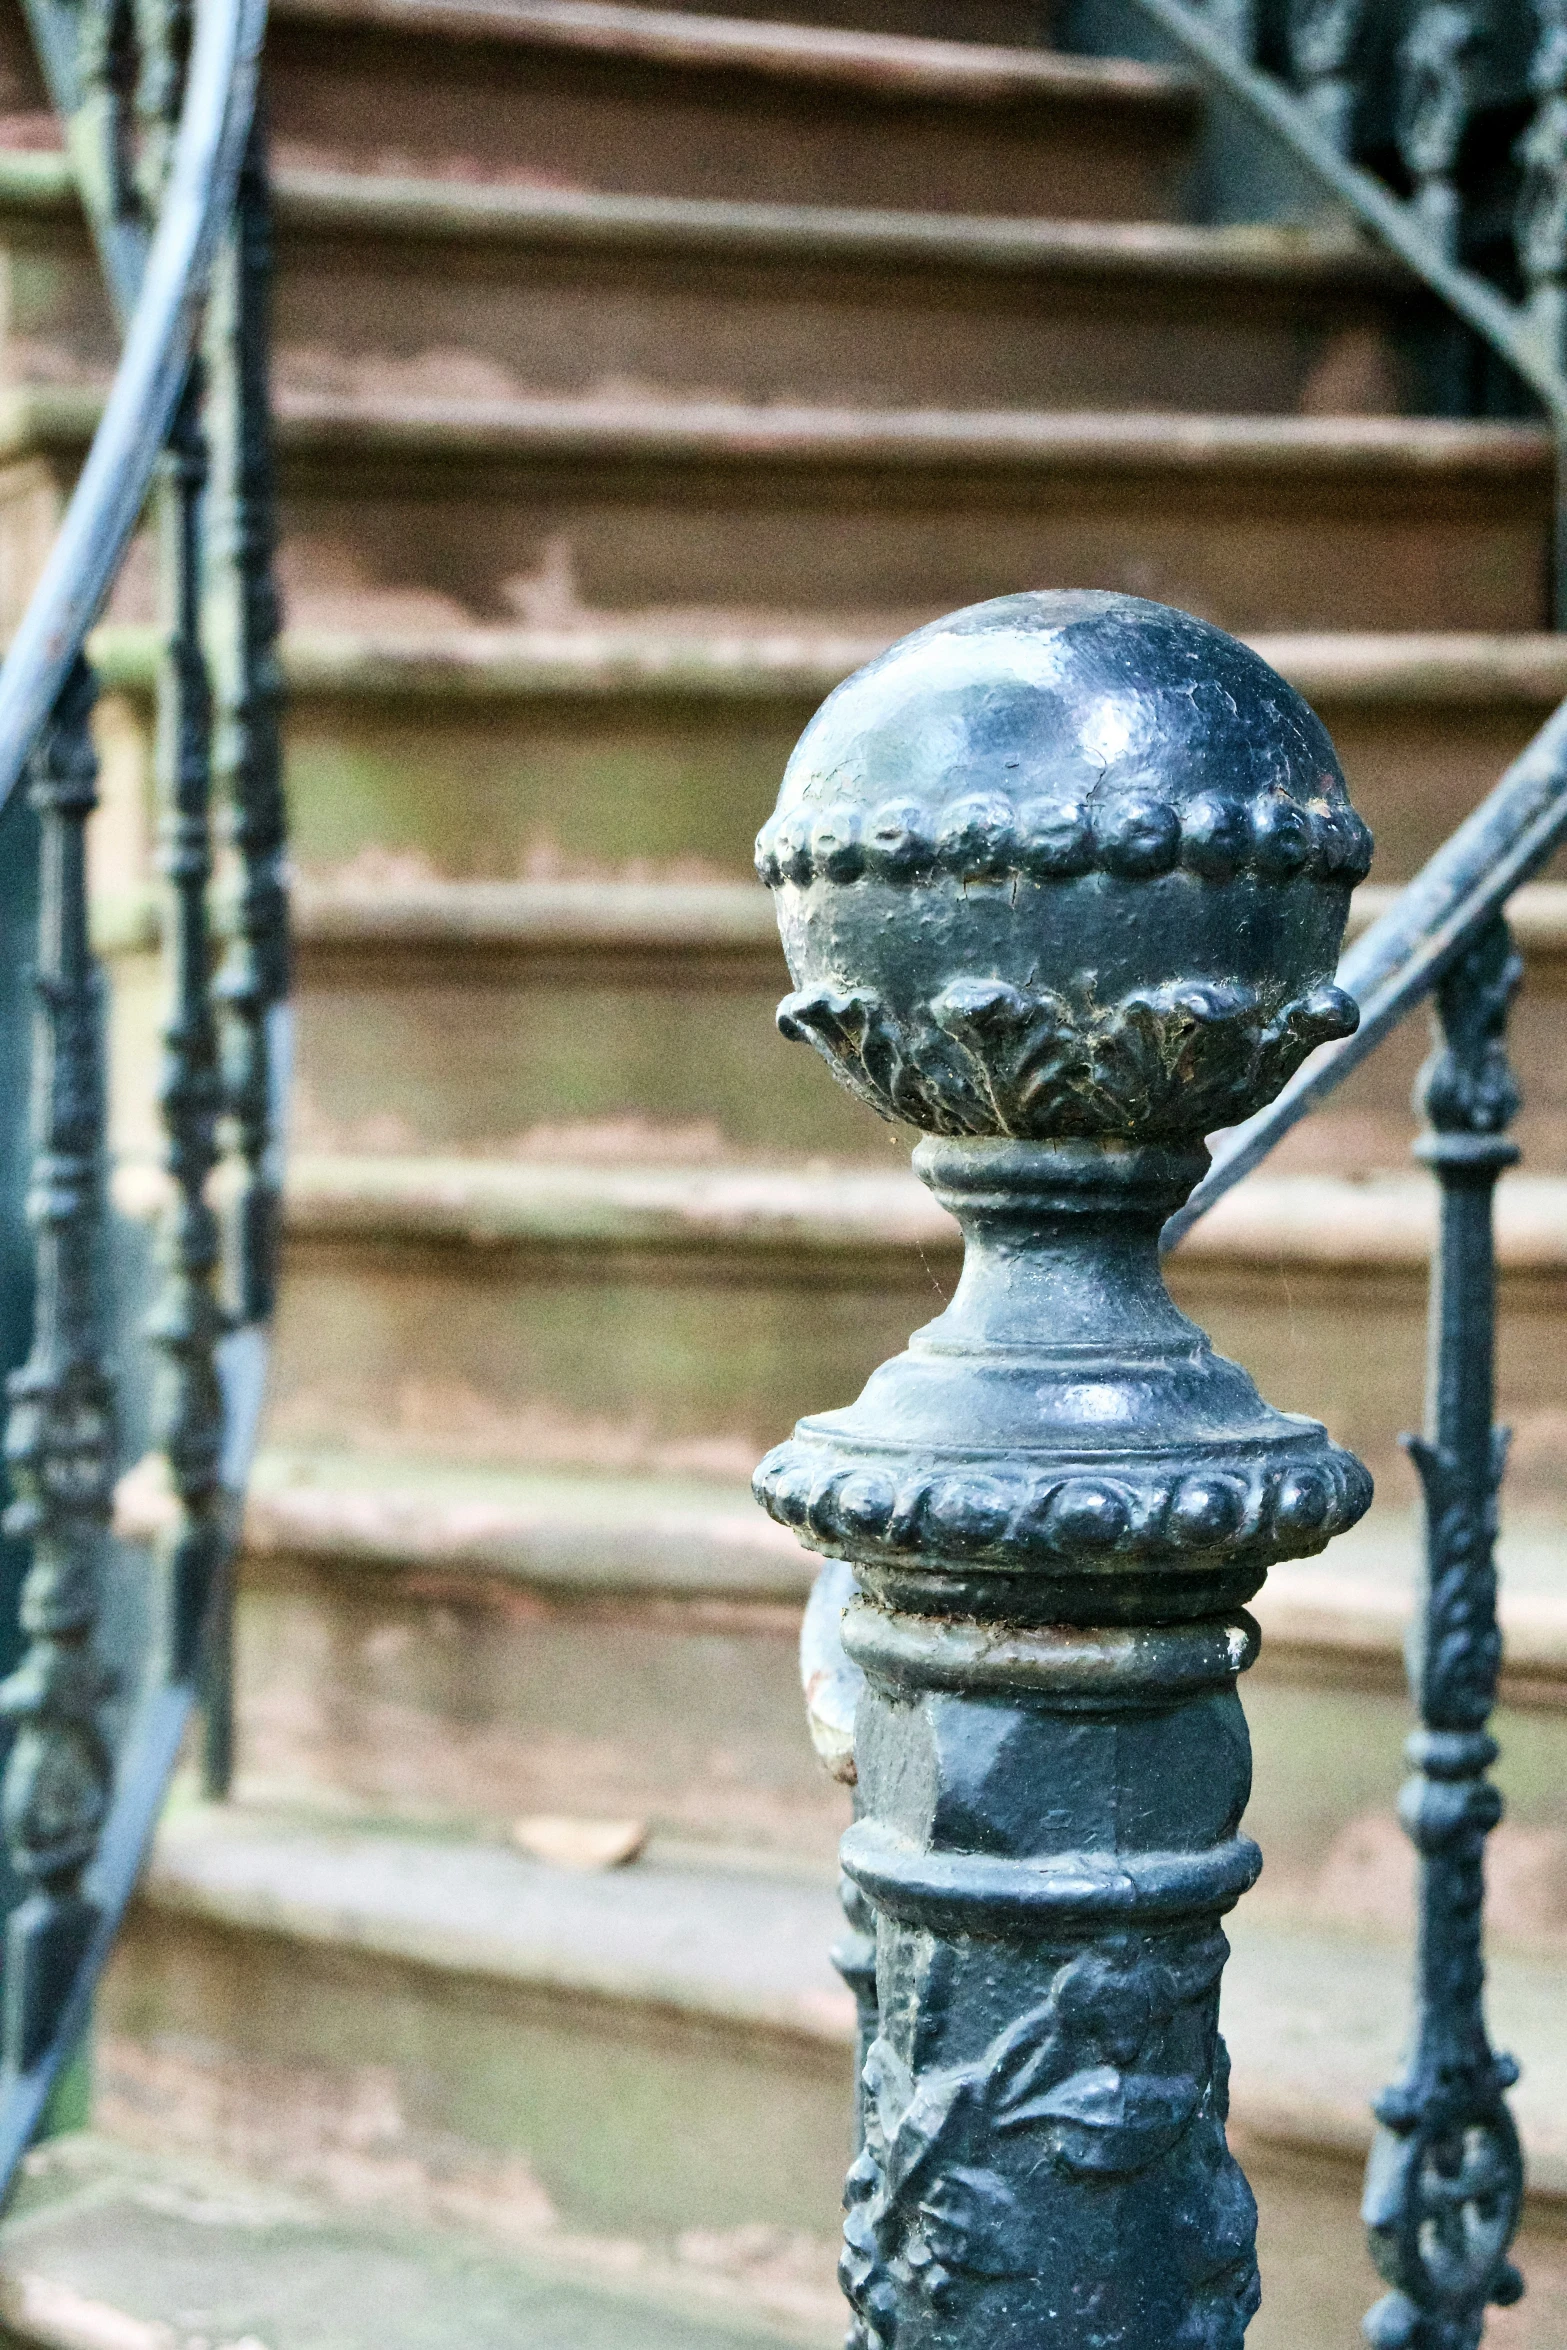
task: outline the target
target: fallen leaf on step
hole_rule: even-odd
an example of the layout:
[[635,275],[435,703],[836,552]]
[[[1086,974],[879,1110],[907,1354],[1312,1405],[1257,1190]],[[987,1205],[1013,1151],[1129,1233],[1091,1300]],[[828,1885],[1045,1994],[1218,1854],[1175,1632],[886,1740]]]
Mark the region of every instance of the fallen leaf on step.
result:
[[552,1815],[529,1815],[515,1821],[511,1836],[518,1847],[532,1857],[562,1868],[589,1871],[621,1867],[635,1860],[645,1848],[649,1831],[647,1821],[594,1819]]

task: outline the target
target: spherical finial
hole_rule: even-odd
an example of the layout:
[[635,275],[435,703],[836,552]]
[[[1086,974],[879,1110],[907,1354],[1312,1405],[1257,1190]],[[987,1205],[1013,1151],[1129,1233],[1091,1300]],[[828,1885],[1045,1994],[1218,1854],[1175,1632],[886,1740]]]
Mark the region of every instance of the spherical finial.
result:
[[914,633],[837,689],[801,738],[759,849],[798,989],[779,1010],[785,1034],[810,1039],[844,1082],[886,1116],[926,1129],[914,1165],[965,1228],[965,1274],[946,1312],[873,1376],[856,1405],[807,1419],[758,1469],[758,1496],[810,1546],[853,1561],[862,1587],[896,1610],[953,1605],[1013,1622],[1094,1623],[1201,1616],[1243,1603],[1272,1560],[1316,1551],[1368,1506],[1370,1479],[1315,1423],[1276,1412],[1173,1306],[1158,1271],[1158,1231],[1203,1171],[1203,1137],[1266,1103],[1315,1044],[1354,1029],[1357,1006],[1331,983],[1351,890],[1371,851],[1321,722],[1260,658],[1207,623],[1139,599],[1103,594],[1028,594],[982,605]]
[[1356,1007],[1331,983],[1351,888],[1366,874],[1371,850],[1322,723],[1280,676],[1231,636],[1191,616],[1128,595],[1025,593],[973,607],[910,634],[835,690],[802,736],[757,850],[759,873],[774,890],[795,992],[779,1010],[784,1034],[812,1042],[845,1084],[883,1114],[936,1133],[1190,1143],[1267,1102],[1314,1045],[1353,1029]]

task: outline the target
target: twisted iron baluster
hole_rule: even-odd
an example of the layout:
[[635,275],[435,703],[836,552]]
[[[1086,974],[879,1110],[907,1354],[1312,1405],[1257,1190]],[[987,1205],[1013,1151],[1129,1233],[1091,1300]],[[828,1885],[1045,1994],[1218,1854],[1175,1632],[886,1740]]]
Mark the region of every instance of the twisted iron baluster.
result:
[[1318,124],[1342,155],[1352,151],[1357,96],[1354,72],[1365,13],[1365,0],[1292,0],[1288,18],[1290,57],[1293,74]]
[[107,1682],[92,1652],[102,1555],[110,1515],[115,1452],[112,1387],[104,1364],[106,1309],[101,1287],[105,1105],[102,982],[88,943],[85,826],[96,801],[97,764],[89,729],[97,685],[79,656],[31,763],[31,793],[42,822],[35,1114],[36,1153],[29,1209],[37,1251],[35,1335],[29,1360],[10,1380],[6,1455],[18,1497],[6,1517],[6,1531],[32,1544],[32,1564],[23,1588],[20,1622],[31,1644],[21,1665],[0,1688],[0,1709],[18,1725],[2,1785],[4,1826],[13,1870],[32,1890],[10,1915],[6,1940],[3,2060],[9,2075],[28,2070],[48,2043],[56,2013],[73,1979],[96,1914],[81,1885],[106,1812],[112,1767],[97,1718]]
[[1517,248],[1531,315],[1549,359],[1558,367],[1567,366],[1567,0],[1536,0],[1539,32],[1531,69],[1531,90],[1539,105],[1515,152],[1522,173],[1517,208]]
[[1455,177],[1475,97],[1475,69],[1482,43],[1481,11],[1474,0],[1436,0],[1418,8],[1400,49],[1395,126],[1399,154],[1413,182],[1415,206],[1434,245],[1444,260],[1459,260],[1462,247],[1462,197]]
[[1492,1210],[1496,1179],[1519,1155],[1505,1134],[1519,1101],[1504,1047],[1508,1004],[1522,974],[1504,920],[1497,918],[1442,984],[1436,1004],[1441,1042],[1421,1074],[1420,1097],[1428,1124],[1416,1151],[1437,1172],[1442,1198],[1440,1244],[1433,1264],[1427,1437],[1406,1439],[1423,1484],[1426,1514],[1426,1576],[1422,1612],[1411,1639],[1410,1672],[1422,1722],[1406,1749],[1416,1772],[1401,1796],[1400,1815],[1421,1856],[1418,2010],[1413,2049],[1403,2079],[1377,2102],[1380,2127],[1369,2165],[1364,2210],[1374,2260],[1392,2290],[1369,2314],[1365,2331],[1377,2350],[1478,2350],[1487,2304],[1515,2302],[1524,2282],[1506,2258],[1522,2207],[1522,2155],[1504,2093],[1518,2076],[1514,2062],[1491,2051],[1483,2015],[1483,1859],[1485,1838],[1501,1815],[1501,1799],[1485,1775],[1498,1750],[1488,1731],[1500,1658],[1493,1548],[1507,1433],[1492,1427],[1495,1306]]
[[200,633],[201,508],[208,463],[200,418],[200,370],[194,367],[171,432],[161,499],[165,591],[173,602],[159,697],[159,780],[164,802],[160,863],[171,889],[167,942],[170,998],[159,1096],[166,1132],[166,1163],[175,1187],[162,1238],[163,1287],[148,1333],[163,1353],[157,1424],[178,1506],[177,1519],[163,1547],[169,1674],[181,1678],[193,1669],[225,1533],[220,1476],[224,1411],[214,1352],[228,1322],[217,1288],[222,1254],[219,1222],[206,1194],[217,1157],[222,1095],[216,1020],[209,979],[211,950],[206,896],[212,869],[210,822],[212,698]]
[[269,402],[272,233],[265,130],[257,119],[240,178],[235,239],[215,292],[213,314],[215,478],[213,545],[223,571],[217,629],[221,726],[219,769],[231,810],[232,837],[240,861],[240,892],[232,940],[218,986],[228,1021],[225,1044],[226,1097],[245,1167],[238,1240],[239,1318],[249,1324],[268,1320],[276,1289],[280,1201],[274,1111],[277,1073],[273,1066],[272,1014],[289,992],[287,824],[281,728],[280,609],[275,579],[275,488]]

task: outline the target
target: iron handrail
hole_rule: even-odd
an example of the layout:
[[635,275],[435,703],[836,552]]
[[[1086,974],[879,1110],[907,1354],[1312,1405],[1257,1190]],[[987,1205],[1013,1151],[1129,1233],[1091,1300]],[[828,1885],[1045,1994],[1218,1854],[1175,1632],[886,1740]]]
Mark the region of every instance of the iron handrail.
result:
[[119,568],[141,513],[187,376],[205,293],[234,197],[252,114],[268,0],[202,0],[197,10],[186,95],[166,192],[114,382],[64,519],[0,671],[0,809],[5,804]]
[[1506,300],[1485,278],[1442,253],[1413,203],[1394,194],[1379,178],[1344,155],[1289,87],[1241,56],[1229,39],[1186,0],[1133,0],[1140,12],[1269,131],[1280,138],[1322,186],[1410,267],[1442,301],[1515,369],[1543,403],[1559,437],[1567,432],[1567,374],[1545,348],[1545,330],[1526,307]]
[[1336,981],[1361,1007],[1356,1033],[1322,1047],[1305,1063],[1268,1108],[1223,1136],[1208,1175],[1164,1228],[1165,1251],[1174,1248],[1198,1219],[1266,1157],[1288,1132],[1347,1078],[1389,1032],[1431,992],[1517,889],[1536,874],[1567,835],[1567,708],[1563,703],[1460,827],[1449,837],[1341,961]]
[[[139,522],[189,381],[197,333],[219,249],[231,221],[254,108],[267,0],[197,0],[192,46],[167,177],[111,392],[59,534],[0,671],[0,807],[15,787],[48,724]],[[44,2044],[24,2062],[13,2061],[0,2084],[0,2202],[44,2117],[54,2085],[82,2039],[100,1977],[136,1885],[188,1724],[200,1702],[199,1666],[187,1661],[150,1673],[136,1701],[116,1760],[112,1795],[84,1882],[93,1922]],[[224,1395],[224,1444],[220,1475],[236,1537],[239,1503],[255,1438],[266,1358],[266,1330],[253,1322],[233,1328],[218,1345],[216,1366]],[[127,244],[107,248],[99,237],[111,293],[122,316],[127,308]],[[273,1088],[287,1082],[286,1009],[274,1006]]]

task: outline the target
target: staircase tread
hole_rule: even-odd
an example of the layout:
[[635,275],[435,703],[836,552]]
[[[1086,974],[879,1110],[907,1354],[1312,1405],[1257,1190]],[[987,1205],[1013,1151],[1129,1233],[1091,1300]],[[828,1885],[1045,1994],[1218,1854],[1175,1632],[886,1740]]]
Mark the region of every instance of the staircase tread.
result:
[[[801,1606],[819,1563],[761,1511],[747,1488],[626,1476],[516,1473],[410,1460],[278,1450],[258,1455],[247,1498],[245,1542],[251,1557],[296,1556],[379,1570],[514,1577],[531,1585],[576,1592]],[[169,1508],[161,1464],[149,1460],[120,1483],[115,1524],[124,1539],[146,1539],[166,1520]]]
[[595,0],[279,0],[274,14],[280,22],[478,39],[565,53],[597,53],[675,70],[749,74],[777,81],[844,87],[874,99],[1004,106],[1085,99],[1190,116],[1200,103],[1200,85],[1188,71],[1131,60],[1074,56],[1062,52],[701,15]]
[[[302,1153],[293,1158],[285,1182],[289,1232],[317,1239],[399,1239],[462,1246],[622,1247],[722,1253],[878,1257],[956,1256],[958,1226],[912,1174],[840,1165],[582,1163],[434,1156]],[[1414,1172],[1363,1176],[1255,1175],[1226,1195],[1182,1243],[1180,1260],[1424,1270],[1436,1230],[1437,1194],[1428,1176]],[[1509,1172],[1497,1186],[1497,1258],[1502,1270],[1552,1275],[1567,1268],[1567,1177]],[[163,1180],[156,1167],[128,1160],[116,1171],[115,1198],[123,1213],[144,1216],[164,1198]]]
[[[582,878],[519,881],[387,876],[373,866],[332,876],[299,876],[291,906],[293,938],[299,947],[391,951],[506,949],[520,955],[577,951],[588,956],[717,957],[757,964],[762,975],[786,977],[774,906],[751,881]],[[1567,883],[1525,884],[1508,904],[1514,940],[1533,963],[1567,954]],[[151,948],[161,935],[163,894],[148,888],[94,898],[95,943],[100,953]],[[1393,887],[1367,884],[1352,899],[1347,937],[1359,937],[1390,908],[1399,892]]]
[[[699,632],[634,625],[553,630],[465,627],[407,633],[298,626],[285,633],[280,649],[291,692],[442,700],[616,695],[719,699],[820,697],[887,646],[887,637],[710,627]],[[1307,697],[1354,705],[1516,706],[1552,709],[1567,693],[1567,634],[1420,634],[1338,633],[1251,636],[1246,640]],[[92,653],[106,683],[150,692],[156,676],[159,636],[149,627],[113,623],[94,631]]]
[[[776,2030],[803,2041],[850,2044],[853,2006],[825,1956],[842,1927],[833,1888],[717,1867],[706,1870],[647,1861],[593,1876],[552,1869],[501,1848],[386,1832],[337,1830],[195,1804],[172,1812],[159,1836],[143,1897],[154,1909],[552,1991],[636,2002],[725,2025]],[[1233,2060],[1232,2109],[1237,2131],[1353,2151],[1370,2138],[1369,2099],[1395,2074],[1409,2010],[1409,1950],[1400,1942],[1249,1918],[1243,1909],[1226,1922],[1233,1950],[1220,2015]],[[1491,1959],[1488,1996],[1496,2041],[1517,2054],[1525,2070],[1514,2101],[1537,2193],[1567,2194],[1567,1982],[1557,1961],[1505,1953]]]
[[623,2000],[840,2044],[851,2036],[854,2006],[826,1954],[842,1923],[831,1885],[734,1869],[699,1870],[652,1860],[594,1875],[549,1867],[502,1846],[371,1830],[325,1829],[239,1808],[176,1804],[164,1820],[143,1895],[156,1906],[317,1943],[348,1945],[385,1957],[577,1995]]
[[[738,1603],[765,1610],[802,1605],[820,1561],[760,1510],[746,1487],[613,1475],[517,1472],[370,1454],[325,1452],[265,1448],[256,1460],[247,1501],[244,1547],[250,1559],[295,1558],[340,1571],[433,1576],[452,1581],[497,1577],[574,1597]],[[1277,1564],[1251,1607],[1263,1627],[1268,1658],[1279,1650],[1396,1660],[1413,1604],[1422,1537],[1419,1517],[1379,1500],[1371,1516],[1316,1558]],[[1567,1692],[1567,1593],[1561,1577],[1562,1523],[1548,1511],[1505,1511],[1498,1550],[1505,1673],[1555,1702]],[[170,1511],[161,1465],[149,1460],[121,1482],[115,1523],[122,1539],[149,1539]]]
[[514,2249],[456,2227],[341,2202],[227,2173],[212,2163],[132,2151],[103,2138],[80,2135],[52,2141],[32,2154],[0,2235],[0,2321],[7,2339],[51,2350],[223,2350],[391,2350],[761,2350],[790,2336],[690,2305],[701,2287],[657,2296],[616,2245],[551,2247],[547,2235]]
[[[408,238],[578,246],[591,250],[710,253],[727,258],[806,260],[1044,273],[1282,286],[1303,291],[1352,287],[1406,295],[1413,281],[1397,258],[1352,235],[1295,224],[1201,224],[965,215],[893,209],[637,194],[284,163],[272,177],[275,217],[281,231],[354,232]],[[0,216],[80,214],[80,196],[65,152],[0,148]]]
[[357,397],[285,388],[277,401],[283,447],[372,447],[709,461],[748,459],[811,465],[827,463],[1187,468],[1218,466],[1419,478],[1473,473],[1481,478],[1547,476],[1553,448],[1548,430],[1531,424],[1391,416],[1260,416],[1151,411],[894,410],[607,398],[462,401],[401,395]]
[[[1420,417],[1236,415],[1157,411],[884,410],[656,399],[563,398],[459,400],[395,394],[355,396],[285,387],[277,399],[278,441],[283,452],[393,454],[453,459],[515,458],[686,463],[760,463],[813,468],[835,463],[891,468],[1030,468],[1042,471],[1138,470],[1286,472],[1299,478],[1414,483],[1465,478],[1488,484],[1548,482],[1553,446],[1548,430],[1533,424]],[[87,386],[39,385],[13,388],[0,403],[0,454],[16,456],[38,447],[67,449],[89,438],[102,406],[101,393]]]
[[1412,282],[1402,263],[1371,245],[1340,233],[1292,226],[1121,222],[955,215],[890,209],[661,196],[395,176],[297,167],[280,169],[276,181],[277,216],[282,229],[362,229],[394,235],[579,244],[590,248],[714,251],[728,258],[763,257],[1044,272],[1319,289],[1350,286],[1407,295]]

